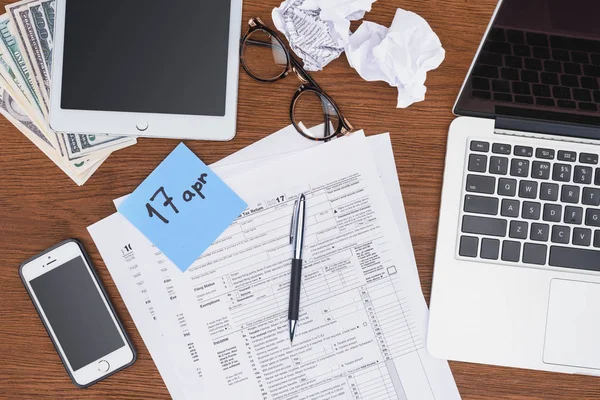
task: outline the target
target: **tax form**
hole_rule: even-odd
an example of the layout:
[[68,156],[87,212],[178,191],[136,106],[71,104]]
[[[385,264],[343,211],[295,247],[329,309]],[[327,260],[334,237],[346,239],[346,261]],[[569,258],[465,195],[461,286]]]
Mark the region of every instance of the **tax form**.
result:
[[[220,398],[267,399],[460,399],[446,361],[433,359],[424,348],[427,309],[421,293],[403,211],[393,213],[387,199],[393,197],[401,200],[394,207],[403,207],[397,179],[389,137],[382,136],[365,139],[357,136],[315,148],[281,161],[270,162],[242,176],[221,177],[251,205],[187,272],[182,274],[138,233],[126,232],[134,249],[139,249],[147,277],[144,281],[158,317],[155,329],[161,331],[165,344],[179,342],[192,347],[188,353],[172,358],[172,364],[189,371],[189,364],[196,365],[197,386],[188,387],[182,397],[193,399],[199,386],[206,395],[220,393]],[[301,317],[297,339],[291,347],[287,333],[287,303],[291,249],[287,241],[292,203],[300,191],[309,194]],[[89,229],[94,237],[119,234],[103,220]],[[117,278],[109,266],[121,293],[136,288],[122,277]],[[364,148],[377,148],[377,167]],[[161,375],[170,365],[164,362],[162,369],[155,357]],[[203,378],[208,370],[215,372],[210,380]],[[302,172],[290,168],[302,164]],[[283,182],[285,174],[295,177]],[[385,192],[380,180],[393,183],[385,185]]]

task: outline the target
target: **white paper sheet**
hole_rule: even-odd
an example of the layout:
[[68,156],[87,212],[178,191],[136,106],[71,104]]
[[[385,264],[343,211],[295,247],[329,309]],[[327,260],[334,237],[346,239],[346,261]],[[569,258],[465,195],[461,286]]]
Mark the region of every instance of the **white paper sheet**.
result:
[[[244,347],[243,331],[236,331],[226,335],[227,328],[241,327],[245,324],[236,324],[236,318],[246,318],[252,315],[250,311],[244,312],[236,311],[236,307],[223,306],[224,302],[215,303],[206,296],[212,296],[216,299],[223,298],[227,291],[223,286],[233,276],[233,286],[241,284],[236,281],[246,274],[232,267],[222,266],[217,269],[213,266],[207,264],[207,259],[220,257],[209,254],[203,257],[197,262],[203,266],[190,267],[190,273],[180,274],[158,252],[154,252],[155,262],[161,262],[160,270],[164,270],[163,281],[176,278],[168,283],[171,295],[176,292],[176,302],[162,295],[157,302],[166,303],[164,310],[178,316],[185,315],[184,324],[173,329],[166,335],[167,340],[178,340],[184,327],[199,337],[194,343],[196,349],[201,349],[201,363],[215,367],[213,355],[219,354],[222,376],[229,384],[228,393],[241,395],[245,398],[256,398],[249,394],[254,393],[261,399],[260,387],[256,385],[256,376],[248,376],[248,372],[252,373],[252,359],[263,373],[263,389],[272,391],[267,398],[286,398],[286,390],[295,385],[298,398],[332,398],[337,393],[342,398],[341,392],[349,395],[355,390],[362,389],[368,396],[368,381],[385,388],[388,398],[426,399],[431,398],[459,398],[446,362],[434,359],[428,355],[423,346],[427,314],[427,310],[418,282],[411,249],[393,223],[394,218],[385,196],[374,193],[369,198],[370,206],[379,211],[375,214],[389,213],[390,217],[380,216],[384,232],[385,243],[374,241],[373,247],[386,247],[377,249],[364,244],[360,254],[365,260],[380,257],[394,253],[389,260],[396,260],[393,266],[389,264],[380,268],[386,277],[378,277],[378,271],[367,273],[355,262],[341,259],[329,266],[329,272],[323,274],[329,284],[340,286],[340,297],[331,296],[335,291],[331,287],[323,292],[323,300],[319,300],[320,288],[313,286],[323,280],[317,274],[303,281],[303,285],[308,288],[313,287],[312,295],[317,295],[313,310],[309,300],[303,299],[303,312],[297,344],[292,348],[288,348],[285,315],[287,293],[285,293],[285,277],[277,275],[276,270],[281,269],[286,270],[285,266],[278,262],[263,261],[259,262],[273,265],[273,271],[265,271],[263,267],[257,265],[258,271],[249,274],[242,279],[275,279],[264,286],[277,294],[265,295],[264,299],[275,298],[279,312],[272,316],[272,304],[266,308],[268,315],[262,315],[260,311],[252,318],[255,325],[261,317],[270,319],[273,329],[264,327],[255,331],[270,338],[265,345],[271,342],[275,343],[273,350],[298,365],[292,370],[302,371],[308,381],[321,383],[312,389],[305,385],[302,379],[298,380],[287,378],[281,382],[277,382],[277,373],[269,371],[264,360],[258,360],[258,352],[265,356],[265,349],[255,343],[249,343],[249,351],[255,358],[240,353]],[[369,187],[378,179],[371,160],[362,159],[358,153],[359,149],[364,154],[364,143],[355,149],[356,155],[352,154],[352,166],[348,161],[348,148],[342,154],[346,161],[339,159],[341,157],[327,151],[327,157],[334,157],[335,161],[341,163],[337,172],[345,173],[348,180],[354,171],[363,177],[363,182]],[[393,334],[383,336],[384,345],[378,342],[377,329],[386,330],[385,326],[399,321],[400,325],[396,328],[409,333],[408,345],[403,347],[401,340],[399,346],[392,343]],[[380,174],[396,177],[392,155],[390,163],[391,147],[388,137],[382,136],[385,140],[378,138],[369,140],[370,144],[378,141],[385,144],[378,145],[378,153],[377,160],[385,159],[387,174]],[[374,301],[379,298],[377,293],[382,294],[381,299],[392,299],[383,306],[382,315],[391,311],[385,307],[397,308],[396,313],[392,312],[393,318],[378,318],[379,312],[375,312],[375,317],[370,317],[367,307],[362,314],[365,300]],[[262,286],[255,282],[247,293],[234,290],[235,300],[241,309],[248,307],[252,311],[252,303],[259,298],[254,291],[260,292]],[[339,325],[351,324],[362,316],[366,325],[358,336],[347,329],[344,334],[349,337],[340,342],[336,336]],[[257,192],[249,186],[250,177],[234,178],[229,183],[238,193],[252,197]],[[285,160],[275,171],[270,164],[252,172],[265,175],[281,173],[290,160]],[[311,176],[310,182],[326,181],[328,176],[335,173],[330,170],[325,174],[319,170],[318,176]],[[289,218],[284,218],[286,227],[269,229],[260,234],[269,236],[279,229],[288,230]],[[276,257],[279,250],[284,260],[290,246],[282,246],[269,254]],[[214,348],[208,345],[206,340],[199,341],[206,331],[212,336]],[[310,163],[322,161],[318,158],[306,158],[309,152],[303,152],[300,158]],[[356,295],[348,297],[341,295],[345,287],[348,291],[357,290]],[[401,198],[397,185],[387,185],[396,194],[395,198]],[[325,341],[316,343],[315,334],[327,337],[327,347]],[[213,274],[221,274],[228,277],[220,284]],[[326,315],[330,310],[336,322],[327,322]],[[220,239],[214,246],[222,248],[228,239]],[[224,343],[233,343],[238,340],[238,346],[223,348]],[[196,304],[205,300],[205,307],[198,309],[191,305]],[[365,360],[372,357],[376,365],[368,366]],[[305,276],[316,273],[307,265]],[[310,357],[320,360],[312,369]],[[253,216],[251,224],[261,220],[262,216]],[[260,235],[256,236],[254,244],[263,243]],[[137,235],[141,243],[133,246],[143,247],[144,238]],[[291,188],[291,192],[303,190],[307,188]],[[354,373],[351,366],[362,365]],[[210,330],[206,329],[207,325],[197,321],[209,322]],[[141,251],[145,255],[152,255],[152,251]],[[251,331],[246,328],[248,338],[252,338]],[[360,207],[363,200],[354,198]],[[194,291],[186,286],[192,282]],[[242,361],[251,362],[243,368]],[[251,227],[251,232],[263,225],[259,224],[257,228]],[[302,346],[303,340],[311,345]],[[379,355],[381,364],[376,367]],[[270,197],[274,199],[282,195],[274,195]],[[159,283],[159,279],[152,279],[154,283]],[[371,394],[383,395],[379,391]],[[234,269],[226,274],[227,268]],[[265,253],[260,251],[254,257]],[[315,319],[322,322],[315,325]],[[257,215],[267,211],[262,209]],[[366,293],[360,292],[364,286]],[[311,249],[310,251],[328,251]],[[352,257],[359,257],[357,252]],[[179,301],[177,307],[172,306]],[[204,385],[212,386],[212,382]],[[383,190],[380,184],[378,190]],[[320,241],[328,239],[321,237]],[[235,252],[230,256],[235,257]]]
[[353,33],[346,49],[346,55],[351,66],[356,69],[360,76],[367,81],[384,81],[398,89],[398,96],[397,107],[404,108],[414,103],[424,100],[426,91],[425,83],[427,71],[438,68],[444,59],[445,53],[438,37],[424,19],[416,14],[399,8],[396,12],[394,20],[389,28],[372,22],[366,21]]

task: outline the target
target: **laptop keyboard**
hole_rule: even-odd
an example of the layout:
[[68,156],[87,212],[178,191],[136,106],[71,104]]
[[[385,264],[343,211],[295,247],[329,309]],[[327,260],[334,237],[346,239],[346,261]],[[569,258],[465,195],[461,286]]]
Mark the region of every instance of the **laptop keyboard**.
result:
[[600,109],[600,86],[598,80],[600,76],[600,41],[574,38],[509,29],[493,28],[488,36],[472,73],[471,84],[471,93],[473,97],[504,102],[555,107],[564,111],[573,110],[597,113]]
[[560,267],[600,271],[600,171],[598,154],[579,152],[566,149],[513,145],[508,142],[497,142],[470,139],[466,170],[466,183],[463,194],[460,240],[458,246],[458,255],[463,258],[488,260],[502,263]]

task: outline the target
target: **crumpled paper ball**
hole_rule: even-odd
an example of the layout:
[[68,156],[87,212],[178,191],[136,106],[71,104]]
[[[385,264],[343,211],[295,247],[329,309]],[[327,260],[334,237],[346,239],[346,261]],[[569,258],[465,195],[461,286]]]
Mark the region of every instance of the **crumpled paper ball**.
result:
[[415,13],[398,8],[390,28],[374,23],[366,21],[350,36],[349,44],[346,49],[346,55],[351,66],[356,69],[360,76],[367,81],[384,81],[398,89],[398,95],[397,108],[405,108],[414,103],[424,100],[426,91],[425,83],[427,72],[440,66],[445,57],[445,52],[438,37],[424,19]]

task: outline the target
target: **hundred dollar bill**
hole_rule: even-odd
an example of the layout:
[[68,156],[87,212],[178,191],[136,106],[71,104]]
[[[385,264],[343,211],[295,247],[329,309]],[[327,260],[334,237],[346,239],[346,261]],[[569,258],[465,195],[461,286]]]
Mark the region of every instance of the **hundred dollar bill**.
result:
[[10,4],[6,6],[18,43],[27,56],[26,58],[33,73],[37,87],[37,92],[47,111],[49,110],[50,77],[42,53],[41,45],[36,34],[32,15],[29,6],[34,0],[26,0]]
[[77,167],[74,165],[66,164],[63,159],[59,157],[52,145],[47,140],[44,135],[40,130],[22,111],[17,103],[4,86],[5,82],[0,79],[0,113],[16,127],[62,170],[74,181],[79,185],[82,185],[98,167],[100,163],[106,159],[106,156],[100,159],[86,160]]
[[44,12],[45,18],[48,23],[50,36],[51,36],[51,40],[54,40],[54,32],[55,12],[56,8],[55,4],[55,0],[44,0],[39,2]]
[[8,57],[10,57],[4,49],[4,47],[0,42],[0,75],[4,78],[9,89],[11,89],[11,93],[19,102],[23,107],[24,110],[33,117],[38,116],[35,119],[39,121],[44,119],[42,116],[34,105],[30,101],[27,90],[24,86],[15,72],[16,68]]
[[[49,76],[49,82],[51,78],[52,58],[53,40],[50,25],[47,19],[41,1],[35,1],[29,5],[29,10],[32,18],[33,26],[34,27],[36,36],[41,48],[44,64]],[[48,87],[48,94],[50,93],[50,89]]]
[[130,137],[123,137],[108,135],[80,134],[70,134],[63,134],[64,146],[66,149],[69,159],[73,160],[91,154],[98,152],[112,152],[136,144],[137,142],[136,138]]
[[29,96],[44,115],[47,115],[47,105],[41,96],[40,97],[36,90],[38,80],[30,66],[31,64],[27,58],[29,57],[25,51],[21,49],[12,31],[14,27],[8,15],[4,14],[0,16],[0,40],[7,50],[10,55],[13,62],[16,66],[21,77],[29,92]]

